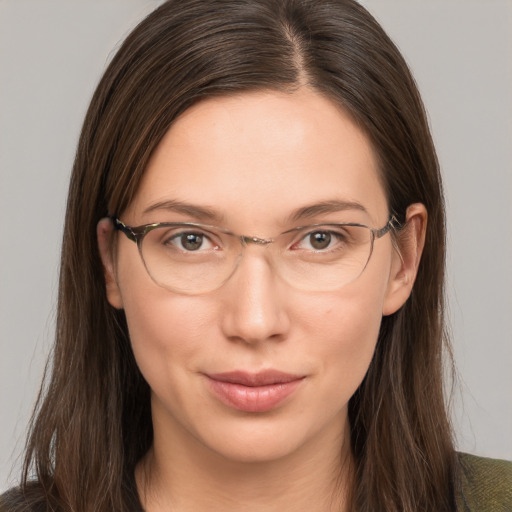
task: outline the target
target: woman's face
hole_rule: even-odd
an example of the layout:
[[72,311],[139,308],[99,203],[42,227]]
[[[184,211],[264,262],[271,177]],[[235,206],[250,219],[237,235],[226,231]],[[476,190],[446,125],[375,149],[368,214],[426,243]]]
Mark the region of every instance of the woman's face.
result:
[[[125,310],[134,354],[141,371],[152,390],[152,406],[156,446],[186,447],[240,461],[265,461],[339,442],[347,433],[347,404],[365,375],[374,352],[382,316],[398,309],[408,296],[410,286],[404,284],[402,264],[388,235],[376,240],[370,262],[358,279],[342,288],[329,291],[303,291],[278,276],[264,247],[249,244],[234,274],[219,289],[198,295],[178,294],[156,284],[146,272],[135,244],[120,233],[113,263],[106,249],[102,228],[99,243],[106,269],[107,293],[111,305]],[[134,201],[120,217],[130,227],[153,222],[199,222],[218,225],[238,234],[269,238],[298,225],[331,222],[358,222],[378,229],[387,224],[389,214],[373,151],[366,137],[348,117],[330,101],[306,88],[294,93],[258,92],[205,100],[186,111],[172,126],[154,153]],[[310,206],[298,219],[293,215]],[[204,218],[204,210],[215,217]],[[188,207],[173,208],[177,202]]]

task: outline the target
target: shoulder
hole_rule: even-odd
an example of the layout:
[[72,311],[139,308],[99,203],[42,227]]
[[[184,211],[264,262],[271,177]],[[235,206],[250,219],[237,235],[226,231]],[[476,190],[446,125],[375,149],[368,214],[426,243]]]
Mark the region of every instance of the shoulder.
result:
[[512,512],[512,462],[503,460],[491,459],[463,453],[459,453],[458,457],[460,468],[460,490],[458,498],[458,511],[463,512]]

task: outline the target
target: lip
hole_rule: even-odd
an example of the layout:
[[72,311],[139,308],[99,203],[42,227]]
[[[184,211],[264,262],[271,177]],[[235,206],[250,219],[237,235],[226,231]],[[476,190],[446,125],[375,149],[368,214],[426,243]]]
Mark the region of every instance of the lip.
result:
[[211,389],[218,399],[226,405],[238,410],[248,412],[264,412],[273,409],[279,405],[297,389],[306,376],[294,375],[275,370],[267,370],[256,373],[242,371],[208,374],[206,376]]

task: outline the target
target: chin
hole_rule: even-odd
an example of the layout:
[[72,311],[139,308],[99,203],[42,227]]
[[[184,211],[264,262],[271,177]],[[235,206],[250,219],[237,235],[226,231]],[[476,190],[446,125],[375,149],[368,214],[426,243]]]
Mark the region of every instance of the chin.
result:
[[268,463],[300,456],[300,460],[307,460],[310,456],[314,456],[317,451],[324,443],[339,444],[340,448],[343,443],[343,434],[348,426],[346,407],[341,411],[330,418],[326,417],[322,418],[313,414],[308,419],[307,412],[303,410],[298,414],[288,414],[284,411],[274,411],[270,414],[240,416],[230,421],[213,421],[208,424],[208,430],[197,432],[202,443],[210,451],[226,460],[241,463]]
[[227,461],[231,461],[237,463],[268,463],[277,461],[291,456],[300,451],[304,444],[302,436],[295,436],[284,433],[269,432],[267,433],[261,433],[248,437],[244,435],[233,435],[224,441],[224,440],[207,439],[208,444],[206,446],[213,452]]

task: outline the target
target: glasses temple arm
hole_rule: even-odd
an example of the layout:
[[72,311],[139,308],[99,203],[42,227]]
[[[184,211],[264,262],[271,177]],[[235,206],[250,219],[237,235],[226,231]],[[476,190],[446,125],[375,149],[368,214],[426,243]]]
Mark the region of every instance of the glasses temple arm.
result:
[[127,226],[115,216],[111,216],[111,219],[113,223],[115,229],[122,231],[129,239],[137,243],[137,239],[136,235],[132,229],[128,226]]

